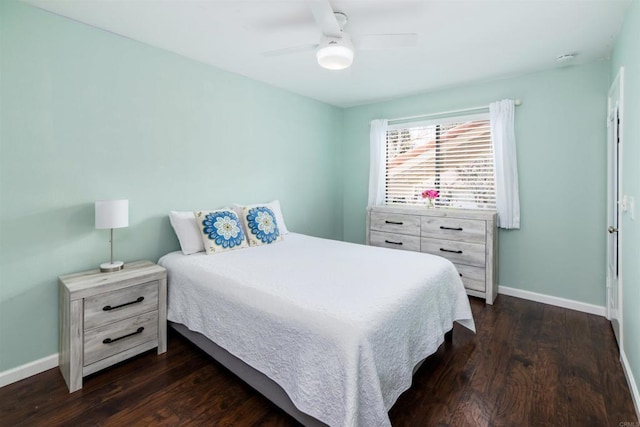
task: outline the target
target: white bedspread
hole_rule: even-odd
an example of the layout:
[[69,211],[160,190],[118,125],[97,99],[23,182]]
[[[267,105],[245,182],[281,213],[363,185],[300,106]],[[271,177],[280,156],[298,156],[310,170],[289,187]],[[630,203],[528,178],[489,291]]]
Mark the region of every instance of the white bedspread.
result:
[[168,269],[168,319],[201,333],[246,363],[264,373],[280,385],[299,409],[331,426],[390,426],[388,411],[402,392],[410,387],[414,365],[437,350],[455,320],[475,332],[468,299],[457,271],[449,261],[437,256],[340,242],[291,233],[278,243],[226,252],[214,255],[171,253],[163,257],[158,263]]

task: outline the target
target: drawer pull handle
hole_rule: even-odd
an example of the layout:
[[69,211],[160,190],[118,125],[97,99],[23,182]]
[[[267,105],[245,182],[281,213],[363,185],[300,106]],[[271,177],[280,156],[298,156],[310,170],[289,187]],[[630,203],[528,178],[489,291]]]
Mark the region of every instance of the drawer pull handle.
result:
[[113,339],[109,338],[104,339],[103,342],[105,344],[109,344],[126,338],[135,335],[142,333],[144,331],[144,327],[139,327],[136,331],[126,335],[116,338]]
[[385,243],[397,245],[403,245],[403,243],[401,242],[397,242],[386,240],[385,239]]
[[141,296],[142,297],[139,297],[135,300],[130,302],[111,307],[110,305],[103,307],[103,311],[109,311],[120,308],[130,305],[142,302],[145,298]]
[[440,251],[452,253],[461,254],[464,252],[460,250],[450,250],[442,248],[440,248]]
[[440,229],[445,230],[462,231],[463,231],[463,228],[461,227],[450,227],[440,226]]
[[386,220],[385,223],[388,224],[399,225],[403,225],[403,222],[390,221]]

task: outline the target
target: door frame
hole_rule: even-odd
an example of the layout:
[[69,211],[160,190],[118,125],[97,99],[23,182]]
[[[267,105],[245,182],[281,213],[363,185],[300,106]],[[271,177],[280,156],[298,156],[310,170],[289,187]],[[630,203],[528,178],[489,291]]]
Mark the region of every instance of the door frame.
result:
[[[618,251],[617,255],[618,309],[618,322],[619,340],[618,345],[622,349],[623,341],[623,303],[622,247],[623,235],[622,214],[625,209],[623,202],[623,150],[624,146],[623,142],[624,104],[624,66],[620,68],[610,87],[608,94],[607,121],[607,227],[613,224],[613,219],[610,207],[617,203],[617,241]],[[609,267],[610,253],[613,249],[611,240],[607,234],[606,263],[606,317],[611,321],[611,313],[610,306],[612,278]],[[609,139],[612,132],[608,129],[612,124],[610,117],[615,106],[612,101],[612,95],[618,92],[618,114],[619,122],[617,136],[618,142]],[[612,155],[616,152],[613,144],[617,144],[617,179],[618,183],[617,194],[619,200],[615,200],[617,195],[612,194],[612,169],[614,160]]]

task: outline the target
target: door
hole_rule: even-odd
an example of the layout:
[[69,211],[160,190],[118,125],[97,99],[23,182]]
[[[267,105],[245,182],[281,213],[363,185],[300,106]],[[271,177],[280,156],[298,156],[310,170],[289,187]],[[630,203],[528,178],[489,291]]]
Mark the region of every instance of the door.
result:
[[621,261],[620,254],[622,234],[621,221],[622,200],[621,183],[622,159],[621,154],[622,148],[622,96],[624,69],[621,67],[619,72],[611,86],[608,98],[607,137],[608,149],[608,166],[607,229],[608,234],[607,243],[607,317],[611,322],[614,333],[619,346],[622,346],[622,280],[620,267]]

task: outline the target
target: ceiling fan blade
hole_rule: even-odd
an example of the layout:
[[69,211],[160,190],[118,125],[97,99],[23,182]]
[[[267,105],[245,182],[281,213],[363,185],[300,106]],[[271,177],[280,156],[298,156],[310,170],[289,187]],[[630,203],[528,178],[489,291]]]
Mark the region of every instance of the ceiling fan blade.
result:
[[310,5],[315,21],[322,31],[323,35],[331,37],[341,37],[341,33],[340,26],[334,14],[334,12],[328,0],[315,0]]
[[265,57],[272,57],[284,55],[292,54],[300,52],[311,51],[315,50],[318,46],[318,44],[310,44],[306,45],[303,45],[290,47],[279,49],[272,50],[263,52],[262,55]]
[[366,50],[381,49],[405,47],[413,47],[417,45],[418,41],[418,33],[399,33],[397,34],[383,34],[365,35],[353,36],[352,38],[355,47],[360,50]]

